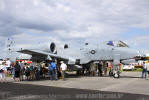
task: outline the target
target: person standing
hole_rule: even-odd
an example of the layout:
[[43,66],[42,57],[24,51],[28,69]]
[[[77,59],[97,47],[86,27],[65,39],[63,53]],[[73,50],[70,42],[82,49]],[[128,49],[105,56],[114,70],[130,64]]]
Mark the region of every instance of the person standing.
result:
[[145,74],[145,78],[147,78],[147,65],[144,60],[143,64],[142,75],[141,77],[144,78],[144,74]]
[[46,72],[47,72],[46,68],[46,64],[44,63],[43,62],[42,67],[43,77],[45,80],[46,76]]
[[92,76],[95,76],[96,75],[96,71],[97,67],[95,63],[96,62],[92,62],[90,66],[90,71]]
[[149,79],[149,60],[146,66],[147,66],[147,79]]
[[34,80],[35,78],[34,74],[35,75],[34,69],[34,65],[35,64],[31,63],[29,69],[30,67],[30,80]]
[[104,61],[103,63],[104,71],[104,76],[107,76],[107,73],[108,63]]
[[16,80],[15,79],[15,71],[14,66],[14,62],[12,62],[10,66],[11,66],[11,71],[12,79]]
[[20,80],[23,81],[24,80],[23,76],[24,76],[25,67],[24,62],[23,64],[21,60],[20,63],[20,68],[21,66],[20,75]]
[[57,67],[57,78],[60,79],[62,78],[60,65],[58,62]]
[[2,62],[2,65],[0,67],[0,82],[5,82],[6,80],[6,75],[5,75],[7,72],[6,63],[4,62]]
[[5,63],[6,67],[8,72],[10,73],[11,69],[11,62],[9,58],[8,57]]
[[61,63],[60,67],[61,71],[62,79],[65,80],[65,71],[67,70],[67,66],[63,61],[59,62]]
[[40,66],[39,62],[38,62],[34,64],[35,68],[34,67],[35,73],[35,78],[36,80],[40,80]]
[[56,81],[57,79],[57,72],[56,63],[55,65],[54,61],[51,61],[49,65],[49,70],[50,80],[53,80],[53,76]]
[[20,81],[20,72],[21,68],[18,62],[19,61],[17,61],[14,67],[15,71],[15,81]]
[[26,81],[27,80],[31,79],[30,78],[30,67],[29,69],[30,65],[28,64],[27,63],[25,70]]
[[98,76],[102,76],[102,65],[100,61],[98,64]]

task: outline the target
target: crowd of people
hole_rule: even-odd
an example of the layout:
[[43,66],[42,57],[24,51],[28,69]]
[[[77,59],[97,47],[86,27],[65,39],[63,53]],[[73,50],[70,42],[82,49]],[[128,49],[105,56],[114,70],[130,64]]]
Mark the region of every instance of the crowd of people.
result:
[[16,61],[15,63],[13,62],[11,63],[10,68],[7,68],[6,66],[6,62],[3,62],[1,66],[0,67],[0,80],[1,82],[5,82],[6,80],[6,74],[9,73],[10,73],[10,74],[15,81],[33,80],[38,80],[47,78],[47,74],[50,80],[56,80],[61,79],[65,80],[65,72],[67,69],[67,65],[63,62],[65,61],[61,61],[60,64],[56,64],[54,61],[50,61],[47,63],[43,62],[39,63],[40,62],[25,63],[21,61],[20,62]]
[[[37,80],[49,78],[49,80],[56,80],[61,79],[65,80],[66,74],[65,74],[67,69],[69,69],[65,63],[63,62],[65,61],[55,62],[56,61],[40,62],[40,64],[37,60],[37,62],[25,63],[27,62],[17,61],[15,63],[13,62],[11,63],[9,72],[11,73],[12,77],[15,81],[33,80]],[[108,64],[107,62],[99,62],[95,61],[90,64],[82,65],[82,68],[77,70],[77,75],[90,76],[97,76],[95,75],[102,76],[106,76],[108,71],[107,71],[109,66],[110,69],[112,69],[112,63]],[[2,66],[4,66],[4,68],[0,68],[3,69],[3,80],[5,80],[5,76],[6,72],[8,73],[6,69],[6,63],[4,62]],[[5,68],[5,72],[4,70]]]
[[[10,75],[11,73],[12,78],[16,81],[33,80],[37,80],[49,78],[47,79],[52,80],[56,80],[61,79],[65,80],[66,74],[65,74],[67,69],[69,69],[65,63],[63,62],[65,61],[55,62],[56,61],[40,62],[40,64],[37,60],[37,62],[25,63],[27,62],[17,61],[15,62],[11,62],[9,70]],[[77,71],[77,75],[81,75],[94,76],[98,75],[99,76],[107,75],[107,71],[108,65],[105,61],[105,63],[101,62],[93,62],[90,64],[82,65],[82,69],[78,70]],[[5,74],[8,73],[8,71],[6,67],[6,62],[3,62],[2,67],[3,65],[3,69],[1,66],[0,69],[4,70],[1,72],[0,73],[4,73],[1,76],[3,81],[4,79],[5,81]],[[112,68],[112,65],[111,66]]]
[[[113,66],[112,62],[100,61],[94,61],[89,64],[83,65],[83,67],[78,73],[79,75],[88,76],[107,76],[109,71],[110,74],[113,70]],[[118,70],[120,73],[122,70],[122,64],[119,64],[118,67],[117,71]]]

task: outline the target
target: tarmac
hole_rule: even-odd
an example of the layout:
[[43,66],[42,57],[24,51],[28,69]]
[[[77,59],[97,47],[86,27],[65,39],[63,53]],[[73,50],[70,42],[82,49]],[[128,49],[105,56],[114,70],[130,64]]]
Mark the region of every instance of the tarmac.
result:
[[86,89],[93,90],[108,91],[117,92],[121,92],[137,94],[142,94],[149,95],[149,80],[143,79],[139,76],[141,76],[141,72],[124,72],[120,75],[122,76],[118,79],[116,79],[112,77],[80,77],[74,78],[76,77],[71,78],[67,78],[66,81],[61,80],[55,81],[46,80],[38,81],[24,81],[18,83],[25,84],[39,85],[46,86],[60,87],[67,88]]
[[[27,90],[29,92],[33,91],[34,89],[37,90],[35,93],[38,98],[43,99],[41,95],[41,97],[38,97],[37,93],[38,94],[42,91],[46,91],[46,89],[50,88],[50,93],[48,90],[46,94],[47,96],[47,93],[51,95],[51,93],[56,93],[55,95],[64,99],[69,99],[71,98],[64,98],[67,97],[72,97],[71,100],[74,99],[78,99],[76,96],[78,94],[83,93],[83,96],[87,97],[86,99],[87,99],[90,100],[89,94],[96,96],[97,98],[91,98],[94,99],[98,99],[98,98],[103,99],[108,99],[110,98],[102,98],[101,95],[103,96],[104,95],[108,96],[108,94],[116,95],[118,97],[116,98],[112,98],[113,96],[110,99],[115,99],[121,100],[121,99],[125,100],[129,98],[131,98],[134,100],[149,100],[149,80],[144,79],[140,78],[141,74],[141,72],[123,72],[122,74],[121,72],[121,77],[118,79],[116,79],[112,77],[89,77],[85,76],[81,77],[71,77],[66,79],[66,81],[61,80],[53,81],[48,80],[32,81],[27,81],[15,82],[9,78],[7,80],[10,82],[8,83],[2,83],[1,82],[0,87],[5,87],[6,84],[10,84],[6,86],[10,86],[7,91],[8,93],[10,88],[12,92],[12,87],[18,86],[24,89],[23,87],[29,87],[27,88],[31,90]],[[19,93],[27,92],[25,92],[26,90],[22,91],[21,92],[21,89],[18,90],[14,90],[17,91],[19,96],[20,96]],[[64,95],[59,95],[62,91],[66,94]],[[52,96],[53,100],[57,100],[61,98],[53,98]],[[38,88],[43,87],[40,89],[35,89],[35,87]],[[11,96],[8,98],[4,98],[9,100]],[[2,89],[0,89],[0,92],[3,92]],[[57,91],[57,88],[59,92],[55,92]],[[81,100],[84,99],[85,98],[81,98]],[[33,97],[33,93],[29,93],[32,94]],[[74,95],[75,95],[75,97],[73,97]],[[45,96],[43,97],[48,97],[46,96]],[[22,99],[24,100],[26,98]],[[100,98],[99,96],[100,93]],[[98,93],[98,97],[97,95]]]

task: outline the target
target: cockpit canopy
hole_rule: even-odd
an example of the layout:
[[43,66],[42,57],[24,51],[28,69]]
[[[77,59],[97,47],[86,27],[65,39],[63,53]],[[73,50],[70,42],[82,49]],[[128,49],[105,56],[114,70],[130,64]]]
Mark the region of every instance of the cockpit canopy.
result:
[[125,47],[129,48],[129,46],[125,43],[119,40],[120,41],[109,41],[105,44],[112,46],[119,47]]

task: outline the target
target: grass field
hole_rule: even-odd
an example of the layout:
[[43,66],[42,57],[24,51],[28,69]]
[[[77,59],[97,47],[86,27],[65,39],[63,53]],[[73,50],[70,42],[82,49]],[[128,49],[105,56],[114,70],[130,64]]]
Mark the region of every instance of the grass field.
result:
[[137,68],[133,70],[124,70],[122,71],[129,72],[142,72],[142,68]]

